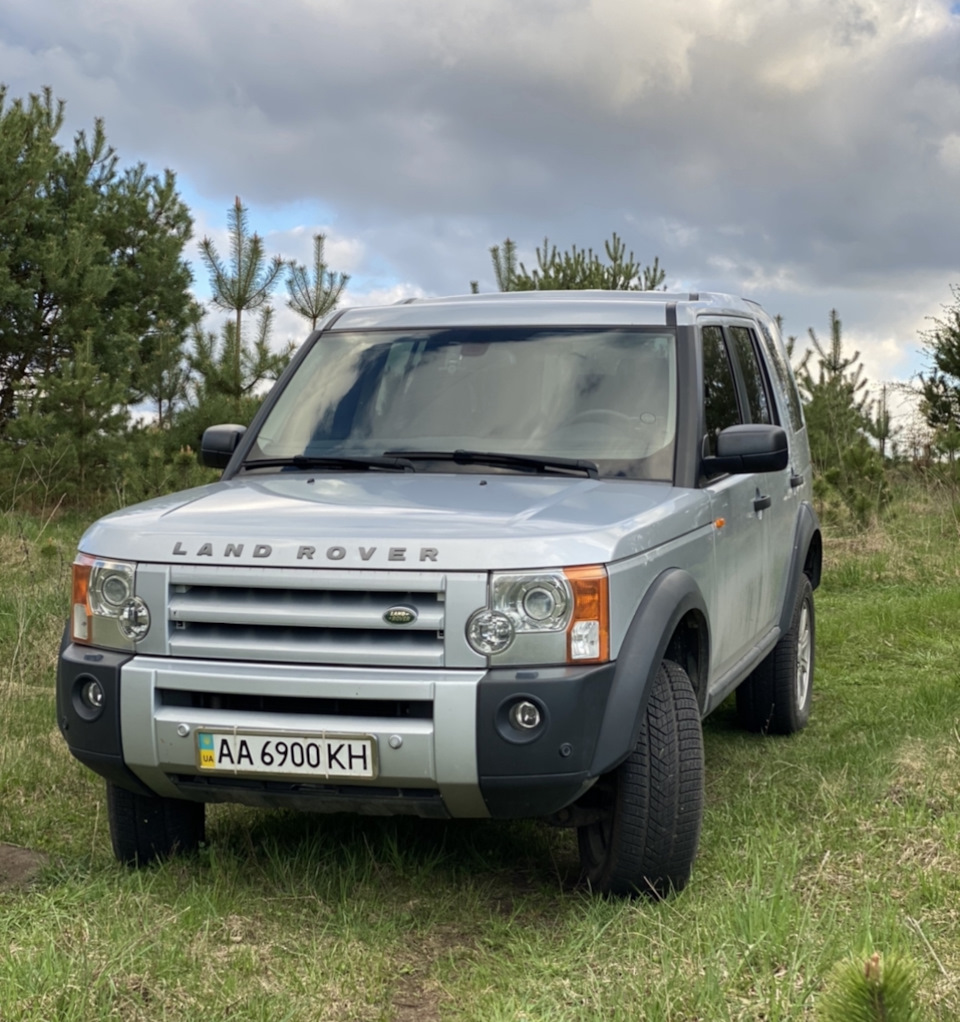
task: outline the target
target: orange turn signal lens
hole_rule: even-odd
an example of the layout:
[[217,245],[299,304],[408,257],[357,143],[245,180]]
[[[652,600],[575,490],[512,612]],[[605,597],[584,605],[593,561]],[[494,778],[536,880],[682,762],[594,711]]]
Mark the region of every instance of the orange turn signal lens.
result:
[[574,598],[574,609],[567,631],[568,661],[580,663],[587,662],[606,662],[609,658],[609,611],[608,578],[606,570],[602,565],[563,569],[572,589]]
[[92,614],[89,601],[89,588],[91,572],[95,559],[88,555],[80,554],[73,565],[71,608],[71,638],[73,642],[86,643],[91,642],[91,624]]

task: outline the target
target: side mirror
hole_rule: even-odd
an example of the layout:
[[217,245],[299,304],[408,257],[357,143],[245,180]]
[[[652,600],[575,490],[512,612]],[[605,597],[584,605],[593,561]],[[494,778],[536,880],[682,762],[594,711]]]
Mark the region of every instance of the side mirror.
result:
[[780,426],[762,424],[745,424],[728,427],[717,435],[717,455],[703,459],[703,472],[709,476],[722,473],[739,474],[773,472],[785,469],[789,461],[789,451],[786,433]]
[[200,461],[204,466],[212,468],[225,468],[246,430],[246,426],[234,424],[225,424],[209,427],[204,431],[201,442]]

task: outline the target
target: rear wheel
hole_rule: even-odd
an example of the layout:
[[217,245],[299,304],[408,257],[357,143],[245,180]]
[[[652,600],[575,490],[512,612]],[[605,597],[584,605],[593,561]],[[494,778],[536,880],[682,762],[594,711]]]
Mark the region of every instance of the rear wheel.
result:
[[109,826],[113,850],[117,859],[130,865],[143,866],[156,860],[194,851],[204,839],[204,804],[175,799],[138,795],[107,781],[106,787]]
[[618,895],[644,894],[658,899],[682,888],[689,878],[698,845],[703,805],[703,745],[699,709],[686,671],[671,661],[662,662],[645,713],[635,749],[617,769],[599,779],[589,795],[589,805],[600,810],[600,819],[577,828],[583,877],[594,891]]
[[790,627],[774,648],[750,676],[737,688],[736,697],[738,715],[748,730],[781,734],[791,734],[802,729],[808,723],[811,709],[815,650],[815,622],[812,585],[807,575],[803,574],[797,589]]

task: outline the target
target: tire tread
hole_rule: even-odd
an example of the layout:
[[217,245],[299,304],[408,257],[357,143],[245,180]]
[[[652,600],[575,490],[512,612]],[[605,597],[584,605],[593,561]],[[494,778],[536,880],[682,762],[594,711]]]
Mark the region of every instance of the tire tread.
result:
[[109,827],[114,855],[121,862],[135,866],[142,866],[178,854],[187,854],[195,850],[204,839],[204,824],[205,808],[203,804],[168,798],[143,796],[106,782]]
[[806,726],[810,711],[810,695],[812,691],[814,650],[811,646],[811,663],[810,688],[804,709],[796,707],[795,694],[799,625],[804,603],[809,606],[812,644],[815,637],[815,624],[811,582],[803,573],[795,595],[790,627],[773,649],[754,671],[736,690],[737,713],[743,726],[749,731],[785,735],[792,734]]
[[688,880],[698,846],[703,806],[703,749],[699,707],[685,671],[672,661],[663,661],[649,699],[635,750],[616,771],[616,791],[610,840],[603,861],[597,862],[590,852],[589,838],[581,828],[580,845],[586,879],[596,891],[620,895],[645,894],[658,899],[682,888]]

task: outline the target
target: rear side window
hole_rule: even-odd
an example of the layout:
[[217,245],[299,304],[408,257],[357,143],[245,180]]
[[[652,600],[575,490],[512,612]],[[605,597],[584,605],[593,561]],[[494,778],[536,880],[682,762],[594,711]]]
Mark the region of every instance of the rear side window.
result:
[[720,326],[707,325],[702,328],[702,338],[704,373],[704,418],[706,434],[704,456],[716,455],[716,438],[719,431],[741,422],[733,374]]
[[767,356],[767,361],[778,379],[782,394],[786,396],[788,414],[793,432],[797,432],[804,428],[804,422],[801,401],[794,378],[789,366],[786,354],[779,336],[775,336],[775,325],[766,323],[762,317],[759,321],[762,343]]
[[756,423],[769,424],[773,422],[769,397],[763,372],[754,344],[752,331],[742,326],[732,326],[728,329],[743,379],[751,422]]

